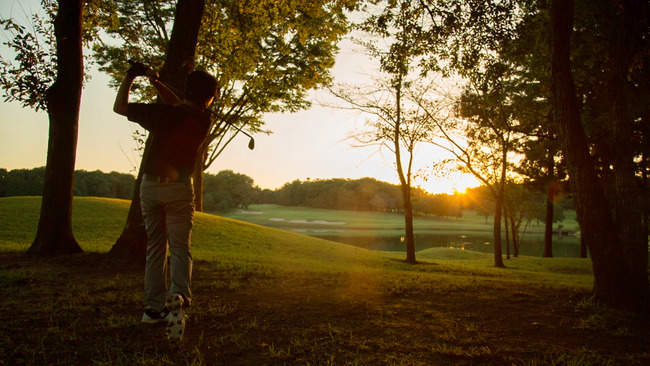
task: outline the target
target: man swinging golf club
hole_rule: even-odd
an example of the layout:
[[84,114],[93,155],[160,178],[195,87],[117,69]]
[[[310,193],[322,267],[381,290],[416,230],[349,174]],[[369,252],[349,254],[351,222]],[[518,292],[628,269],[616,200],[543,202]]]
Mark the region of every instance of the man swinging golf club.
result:
[[[146,309],[142,317],[142,323],[167,323],[167,333],[170,340],[181,341],[185,328],[184,310],[192,304],[190,287],[192,268],[190,241],[194,212],[194,193],[191,179],[196,160],[199,156],[199,148],[209,132],[212,122],[211,116],[207,108],[213,101],[217,88],[217,80],[204,71],[194,71],[187,77],[184,99],[180,98],[158,80],[157,74],[147,66],[135,62],[127,72],[118,90],[114,105],[114,111],[148,130],[151,137],[151,144],[147,154],[143,157],[141,169],[144,174],[140,189],[140,202],[147,234],[147,248],[145,274],[145,295]],[[132,83],[137,76],[147,76],[165,102],[152,104],[128,102]],[[171,284],[168,291],[166,287],[166,269],[168,248],[170,255],[170,270]]]

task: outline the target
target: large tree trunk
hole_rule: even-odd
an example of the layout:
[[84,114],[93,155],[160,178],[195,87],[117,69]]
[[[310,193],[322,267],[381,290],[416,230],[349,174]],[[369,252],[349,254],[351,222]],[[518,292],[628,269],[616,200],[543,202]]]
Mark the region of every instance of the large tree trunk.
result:
[[[140,184],[142,180],[143,172],[139,171],[134,190],[125,226],[120,236],[109,252],[109,255],[117,259],[133,263],[144,264],[146,256],[146,250],[147,236],[140,204]],[[145,154],[149,151],[147,147],[150,143],[149,138],[145,145]]]
[[57,77],[55,82],[46,92],[47,106],[50,124],[47,161],[40,217],[36,237],[26,254],[33,257],[43,257],[83,252],[72,232],[72,215],[74,172],[78,131],[78,123],[83,74],[83,60],[81,36],[83,4],[81,0],[60,0],[57,14],[54,24],[57,47]]
[[[647,313],[650,302],[650,291],[647,272],[647,243],[640,243],[638,238],[640,230],[640,212],[633,206],[624,206],[634,199],[633,179],[625,161],[629,157],[625,151],[616,151],[615,162],[620,165],[622,171],[617,173],[616,181],[617,201],[613,204],[608,201],[590,158],[586,136],[582,125],[570,63],[570,46],[574,9],[574,2],[569,0],[554,0],[552,4],[551,17],[551,43],[552,67],[551,74],[553,105],[561,134],[561,141],[568,164],[570,177],[575,187],[574,198],[581,227],[581,234],[588,246],[591,254],[594,273],[594,290],[596,297],[611,306]],[[625,126],[617,126],[618,138],[626,135]],[[613,100],[613,109],[624,108],[619,101]],[[629,13],[632,9],[624,7],[615,13]],[[616,126],[622,121],[614,120]]]
[[619,241],[616,250],[621,261],[627,270],[620,279],[629,282],[630,292],[638,291],[638,295],[626,294],[626,301],[632,302],[637,300],[646,307],[650,307],[650,290],[647,273],[648,265],[648,249],[647,240],[644,236],[640,195],[637,185],[634,139],[634,129],[627,102],[630,98],[627,77],[629,71],[635,64],[634,56],[640,51],[638,45],[646,42],[640,38],[646,36],[648,21],[648,1],[612,1],[612,14],[616,14],[617,20],[616,36],[611,48],[610,56],[612,75],[608,85],[611,98],[610,114],[614,127],[612,133],[615,143],[615,178],[615,220],[617,225]]
[[195,207],[196,211],[202,212],[204,207],[203,196],[203,173],[206,168],[205,162],[207,158],[208,151],[211,140],[207,137],[200,149],[199,157],[195,164],[193,179],[193,184],[195,196]]
[[[179,0],[176,9],[173,27],[166,57],[166,61],[159,73],[162,81],[176,89],[183,90],[186,77],[192,71],[199,31],[205,5],[204,0]],[[146,234],[140,206],[139,193],[142,171],[138,177],[125,227],[120,237],[111,249],[110,254],[114,255],[120,259],[136,263],[145,263],[146,247]],[[148,154],[149,141],[147,141],[143,157]]]

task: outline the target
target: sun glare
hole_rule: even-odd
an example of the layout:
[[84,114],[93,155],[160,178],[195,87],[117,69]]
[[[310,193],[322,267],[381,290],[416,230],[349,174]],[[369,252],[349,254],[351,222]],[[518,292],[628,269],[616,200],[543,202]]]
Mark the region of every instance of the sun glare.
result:
[[481,185],[481,183],[473,176],[469,174],[453,174],[448,177],[442,178],[434,178],[422,183],[421,187],[430,193],[434,194],[443,193],[449,194],[460,193],[465,193],[468,188],[473,188]]

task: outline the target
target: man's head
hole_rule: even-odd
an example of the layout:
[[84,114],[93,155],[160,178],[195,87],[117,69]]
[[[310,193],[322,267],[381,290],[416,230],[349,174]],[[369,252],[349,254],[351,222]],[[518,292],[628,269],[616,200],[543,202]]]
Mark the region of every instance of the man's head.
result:
[[185,98],[200,105],[209,106],[213,99],[217,90],[217,82],[215,78],[207,72],[199,70],[191,72],[185,83]]

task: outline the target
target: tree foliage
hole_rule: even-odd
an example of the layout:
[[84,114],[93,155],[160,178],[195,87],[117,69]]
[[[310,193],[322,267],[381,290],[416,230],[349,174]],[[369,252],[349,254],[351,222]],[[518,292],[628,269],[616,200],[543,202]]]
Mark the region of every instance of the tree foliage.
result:
[[[130,199],[135,185],[135,178],[130,174],[121,173],[115,172],[105,173],[98,170],[94,171],[76,170],[74,177],[74,196],[85,196],[102,197],[124,199]],[[45,167],[41,167],[30,169],[16,169],[12,170],[0,169],[0,197],[19,196],[38,196],[43,194],[45,174]]]
[[[645,88],[634,81],[638,77],[647,76],[650,42],[648,22],[650,10],[649,3],[640,1],[602,1],[595,3],[590,17],[583,18],[575,1],[551,1],[551,73],[552,101],[573,188],[578,220],[581,226],[581,236],[589,246],[594,270],[594,291],[596,296],[611,306],[646,313],[650,310],[650,288],[647,275],[648,261],[647,230],[643,229],[643,214],[640,202],[638,171],[646,167],[635,163],[639,156],[637,123],[641,118],[633,100],[637,93],[641,93]],[[599,67],[592,80],[596,85],[593,91],[603,98],[598,98],[604,119],[585,120],[583,106],[586,98],[579,95],[580,73],[573,71],[577,66],[573,57],[576,53],[570,41],[575,31],[579,38],[582,20],[598,29],[599,42],[605,52],[593,59]],[[592,139],[592,130],[605,131],[609,136],[596,140]],[[600,159],[594,159],[594,150],[607,149]],[[598,166],[597,161],[608,161],[608,165]],[[599,125],[598,120],[607,122]]]
[[3,43],[7,48],[9,54],[0,55],[0,85],[4,91],[3,96],[5,102],[18,102],[24,107],[32,108],[37,111],[47,109],[46,91],[54,82],[56,75],[56,67],[57,59],[54,35],[54,18],[56,14],[56,2],[49,0],[42,1],[44,8],[44,14],[31,14],[31,25],[24,25],[15,19],[0,19],[0,25],[8,40]]
[[[252,132],[263,131],[263,114],[271,112],[294,112],[311,105],[306,98],[308,90],[329,83],[331,78],[329,71],[333,65],[338,41],[348,31],[345,11],[353,8],[356,2],[348,0],[290,1],[242,1],[206,0],[206,7],[200,30],[196,66],[214,74],[219,83],[219,96],[211,106],[219,118],[208,139],[212,144],[204,162],[204,169],[210,166],[237,133],[229,124],[233,124]],[[169,39],[169,29],[172,21],[174,1],[122,0],[116,2],[116,12],[106,16],[103,24],[109,33],[121,42],[95,44],[95,56],[102,69],[113,77],[113,84],[117,85],[128,66],[127,59],[136,58],[158,69],[163,64]],[[153,98],[154,90],[136,87],[143,99]]]
[[[60,6],[56,0],[41,0],[41,11],[28,15],[30,19],[0,19],[0,29],[7,39],[3,44],[6,48],[6,52],[0,56],[0,86],[3,90],[3,97],[5,102],[18,102],[24,107],[32,108],[36,111],[47,110],[46,91],[55,81],[58,58],[56,51],[56,42],[54,30],[54,21]],[[102,19],[107,20],[106,14],[110,14],[114,6],[112,0],[93,0],[84,2],[83,10],[82,41],[86,46],[96,41],[101,42],[99,28]],[[88,72],[89,66],[85,64],[85,79],[89,78]]]
[[204,210],[209,211],[226,212],[236,208],[245,209],[251,204],[257,202],[260,192],[260,188],[253,186],[254,182],[252,178],[244,174],[236,173],[231,170],[224,170],[214,175],[208,173],[204,174]]

